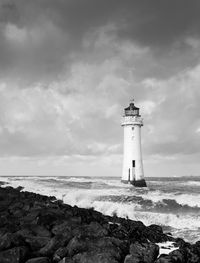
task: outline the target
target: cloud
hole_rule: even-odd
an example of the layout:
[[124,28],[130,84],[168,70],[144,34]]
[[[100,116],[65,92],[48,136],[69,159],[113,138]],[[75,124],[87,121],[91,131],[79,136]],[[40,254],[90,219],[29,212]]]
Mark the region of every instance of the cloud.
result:
[[199,126],[199,105],[198,101],[200,96],[199,85],[200,77],[199,79],[200,66],[194,67],[196,68],[189,69],[167,80],[159,81],[157,80],[145,81],[145,85],[149,86],[150,89],[154,88],[158,97],[164,95],[166,98],[156,105],[155,110],[150,119],[147,115],[147,122],[153,122],[154,129],[146,136],[147,146],[146,151],[152,154],[158,153],[162,155],[187,154],[195,154],[199,152],[200,143],[196,131]]
[[[132,0],[108,1],[103,0],[99,2],[91,0],[80,1],[44,0],[30,1],[20,0],[16,1],[6,0],[2,0],[0,6],[0,66],[1,72],[0,77],[4,79],[11,77],[15,82],[19,81],[21,86],[40,81],[50,83],[71,66],[75,59],[86,59],[90,52],[92,40],[91,36],[97,34],[98,38],[94,37],[95,41],[93,48],[101,52],[93,56],[93,60],[100,59],[101,54],[105,55],[109,57],[115,54],[116,50],[123,53],[125,59],[135,56],[135,60],[138,58],[136,70],[137,76],[146,77],[144,75],[160,77],[168,77],[184,68],[190,63],[198,63],[197,57],[194,53],[198,54],[199,48],[197,44],[199,40],[199,14],[200,4],[196,1],[189,2],[184,0],[166,1],[155,0],[147,2],[145,1]],[[143,62],[140,58],[140,52],[147,52],[146,58]],[[181,51],[181,61],[177,61],[177,57],[179,56]],[[108,49],[108,42],[113,45]]]
[[199,83],[200,67],[199,54],[200,50],[199,15],[200,4],[196,1],[189,2],[184,0],[166,1],[161,0],[147,1],[140,0],[102,1],[87,0],[83,1],[73,0],[39,0],[35,1],[23,0],[16,1],[2,0],[0,4],[0,157],[5,158],[18,158],[34,160],[29,167],[38,162],[37,158],[44,160],[44,168],[55,160],[55,167],[59,162],[65,168],[66,159],[74,165],[81,161],[80,168],[87,162],[115,165],[121,160],[123,130],[120,126],[121,116],[130,99],[134,97],[144,119],[144,126],[142,130],[143,149],[145,160],[187,160],[185,156],[197,158],[199,147]]

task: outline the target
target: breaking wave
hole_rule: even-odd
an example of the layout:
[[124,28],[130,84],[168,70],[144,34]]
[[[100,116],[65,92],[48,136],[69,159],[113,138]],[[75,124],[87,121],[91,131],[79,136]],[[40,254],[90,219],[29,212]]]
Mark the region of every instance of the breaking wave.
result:
[[[155,224],[162,225],[166,231],[169,231],[176,236],[182,237],[191,242],[200,234],[200,181],[194,180],[187,182],[181,180],[164,183],[161,179],[157,180],[148,181],[149,189],[136,189],[129,185],[122,184],[119,179],[114,178],[93,178],[85,177],[81,178],[73,177],[38,177],[40,176],[28,177],[21,176],[19,177],[0,177],[0,181],[7,183],[3,186],[10,185],[14,187],[23,186],[25,191],[30,191],[45,195],[55,196],[68,204],[88,208],[92,207],[101,212],[108,215],[115,215],[141,221],[146,225]],[[196,190],[190,191],[195,184]]]

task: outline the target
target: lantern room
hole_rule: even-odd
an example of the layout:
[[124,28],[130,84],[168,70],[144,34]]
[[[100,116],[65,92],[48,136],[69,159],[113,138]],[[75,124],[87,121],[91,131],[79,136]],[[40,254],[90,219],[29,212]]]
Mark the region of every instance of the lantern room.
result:
[[129,107],[128,107],[124,109],[125,113],[125,116],[136,116],[140,117],[139,112],[139,108],[135,106],[133,101],[131,101]]

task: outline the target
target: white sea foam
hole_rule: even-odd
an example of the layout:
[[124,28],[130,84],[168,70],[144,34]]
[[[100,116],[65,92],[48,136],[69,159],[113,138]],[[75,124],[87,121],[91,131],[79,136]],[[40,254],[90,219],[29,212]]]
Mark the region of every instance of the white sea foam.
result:
[[200,186],[200,181],[188,181],[183,183],[185,186],[187,183],[187,186]]
[[174,242],[168,241],[167,242],[159,243],[156,244],[159,246],[159,253],[158,257],[159,256],[162,254],[168,254],[173,251],[179,248],[174,246]]
[[[196,194],[176,194],[163,192],[159,190],[146,192],[133,189],[129,189],[130,185],[122,185],[119,181],[115,180],[93,179],[94,185],[97,183],[105,183],[111,187],[98,189],[92,187],[89,189],[82,189],[78,188],[78,184],[71,188],[66,185],[64,186],[59,182],[47,181],[48,177],[40,178],[42,177],[22,177],[17,179],[10,177],[0,177],[0,181],[3,181],[14,187],[20,186],[24,187],[24,190],[34,192],[41,194],[54,196],[73,206],[74,205],[87,208],[91,207],[105,214],[110,215],[116,214],[121,217],[127,217],[134,220],[141,220],[145,225],[156,224],[168,226],[173,228],[172,234],[184,237],[184,233],[188,231],[199,231],[200,214],[193,215],[189,214],[183,214],[177,215],[169,213],[163,213],[148,211],[141,211],[140,205],[135,202],[126,203],[118,201],[112,202],[105,199],[102,202],[100,197],[105,196],[136,196],[141,197],[146,200],[151,200],[154,202],[162,201],[164,199],[176,200],[180,204],[186,204],[192,206],[196,206],[200,207],[200,197]],[[87,182],[91,181],[90,178],[81,178],[76,182]],[[69,180],[71,183],[74,179],[73,177],[65,179],[65,181]],[[64,179],[64,178],[56,178],[59,181]],[[113,185],[118,187],[112,187]],[[189,239],[189,233],[188,235],[188,241]],[[55,178],[49,177],[51,179]]]
[[191,207],[200,207],[200,195],[198,194],[184,194],[168,193],[164,193],[158,190],[159,191],[149,192],[140,195],[143,199],[148,200],[155,202],[153,203],[164,200],[162,199],[167,199],[174,200],[178,203],[182,205],[187,205]]

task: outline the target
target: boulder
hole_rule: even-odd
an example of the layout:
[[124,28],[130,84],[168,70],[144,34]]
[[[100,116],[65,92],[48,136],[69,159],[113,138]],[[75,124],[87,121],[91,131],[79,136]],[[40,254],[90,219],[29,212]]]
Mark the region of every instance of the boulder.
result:
[[74,237],[69,243],[67,247],[69,256],[72,257],[76,254],[86,252],[92,251],[98,254],[99,253],[108,253],[119,260],[121,260],[126,252],[124,252],[125,250],[126,245],[120,240],[118,240],[114,238],[108,237],[96,238],[92,238]]
[[130,254],[126,256],[124,262],[125,263],[141,263],[142,262],[143,263],[143,261],[141,261],[141,259],[132,255],[131,256]]
[[150,241],[150,242],[157,243],[169,241],[174,241],[174,238],[170,236],[168,236],[161,232],[160,227],[156,228],[154,224],[152,228],[151,226],[145,228],[142,232],[142,235]]
[[55,235],[64,234],[68,233],[66,234],[70,234],[71,232],[71,227],[69,222],[67,221],[59,223],[58,223],[53,226],[51,230],[51,232]]
[[12,201],[12,199],[11,201],[8,197],[7,199],[3,199],[5,200],[0,201],[0,212],[5,211],[7,210]]
[[66,256],[67,256],[68,252],[68,251],[67,247],[61,247],[59,248],[55,251],[55,252],[53,256],[53,261],[58,262]]
[[68,243],[71,238],[71,235],[70,237],[68,236],[61,235],[57,235],[55,236],[49,240],[49,241],[44,247],[39,250],[39,254],[43,256],[49,256],[53,255],[58,248],[63,247],[68,244]]
[[11,249],[10,249],[0,252],[0,262],[3,263],[19,263],[24,262],[24,261],[26,258],[27,252],[28,254],[28,249],[25,247],[16,247]]
[[198,254],[200,257],[200,241],[197,241],[193,246],[194,249],[197,255]]
[[42,225],[49,229],[53,224],[56,221],[60,219],[64,218],[64,214],[60,209],[56,209],[48,207],[45,208],[40,210],[40,214],[37,217],[37,223],[38,225]]
[[74,217],[75,216],[81,217],[82,223],[88,224],[92,222],[93,221],[95,221],[101,224],[105,223],[107,222],[106,217],[99,212],[93,210],[95,209],[91,208],[87,209],[83,208],[79,208],[76,206],[75,205],[72,209]]
[[7,249],[11,247],[12,239],[12,235],[13,234],[9,233],[4,235],[0,238],[0,251]]
[[151,225],[147,227],[149,228],[149,229],[155,232],[160,233],[162,234],[163,232],[162,227],[158,225],[154,224]]
[[0,227],[1,227],[5,226],[8,222],[8,216],[10,216],[6,213],[1,213],[0,220]]
[[23,221],[21,222],[28,223],[33,223],[31,224],[36,223],[37,223],[38,219],[36,218],[38,217],[40,213],[40,209],[36,209],[34,208],[32,209],[31,210],[30,208],[29,213],[25,214],[27,215],[23,217]]
[[45,226],[34,224],[24,224],[21,228],[25,230],[28,230],[31,234],[31,235],[35,236],[44,237],[51,237],[51,232],[48,230],[47,230]]
[[188,262],[193,263],[197,263],[197,262],[199,263],[200,261],[200,246],[199,248],[198,243],[197,243],[193,245],[187,244],[189,245],[185,245],[185,247],[181,249],[181,251],[185,256],[186,259],[187,257]]
[[45,257],[39,257],[35,258],[32,258],[26,261],[25,263],[49,263],[50,262],[49,258]]
[[30,237],[26,237],[25,240],[28,245],[29,245],[32,251],[38,250],[45,246],[50,240],[50,238],[48,237],[40,237],[28,236]]
[[134,262],[132,263],[138,262],[149,263],[153,263],[156,259],[159,253],[159,246],[155,244],[151,243],[144,243],[140,244],[139,242],[136,242],[130,245],[130,255],[126,256],[125,261],[125,263]]
[[188,245],[187,244],[182,238],[176,238],[175,241],[175,243],[174,243],[176,247],[183,248]]
[[102,226],[97,222],[91,222],[90,224],[81,226],[74,227],[74,228],[72,232],[73,236],[77,236],[90,237],[101,237],[106,236],[108,235],[108,231]]
[[18,246],[24,246],[25,244],[23,237],[19,236],[21,235],[10,233],[8,233],[0,237],[0,251],[13,247]]
[[59,263],[76,263],[73,261],[74,260],[68,257],[64,257],[63,259],[58,262]]
[[73,257],[73,262],[80,263],[113,263],[119,263],[119,261],[115,259],[115,258],[112,254],[108,252],[103,252],[97,253],[94,251],[90,251],[92,252],[85,252],[77,254]]
[[[176,249],[178,250],[175,250],[169,253],[169,255],[162,255],[154,262],[157,263],[185,263],[189,262],[192,263],[192,261],[187,261],[187,260],[182,250]],[[200,261],[196,261],[195,263],[199,262]]]

